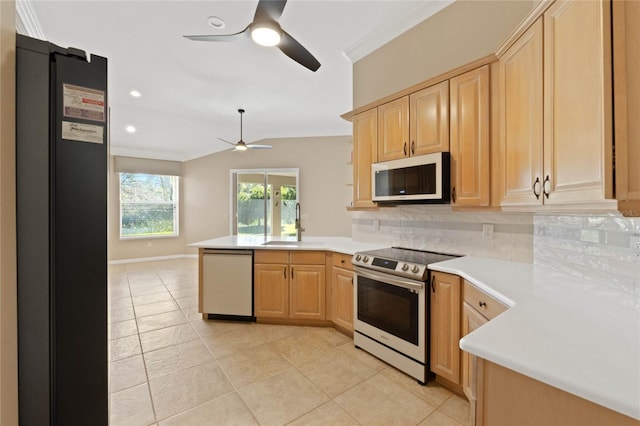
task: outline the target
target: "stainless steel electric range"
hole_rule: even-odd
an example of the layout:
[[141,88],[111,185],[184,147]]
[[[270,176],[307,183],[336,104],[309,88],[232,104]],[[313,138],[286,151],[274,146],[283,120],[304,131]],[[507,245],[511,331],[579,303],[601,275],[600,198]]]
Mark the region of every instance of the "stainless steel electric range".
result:
[[355,273],[354,308],[354,344],[418,380],[422,384],[426,383],[429,372],[429,293],[427,283],[430,275],[428,265],[434,263],[459,257],[455,255],[393,247],[385,249],[356,253],[352,259]]

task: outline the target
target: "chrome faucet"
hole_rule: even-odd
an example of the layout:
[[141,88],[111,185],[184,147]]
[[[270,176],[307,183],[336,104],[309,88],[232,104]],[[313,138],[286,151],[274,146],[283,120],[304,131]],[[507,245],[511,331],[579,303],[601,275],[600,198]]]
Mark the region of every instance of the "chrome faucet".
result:
[[301,208],[300,203],[296,203],[296,213],[295,224],[295,228],[297,231],[297,241],[301,241],[302,237],[302,232],[306,230],[301,226]]

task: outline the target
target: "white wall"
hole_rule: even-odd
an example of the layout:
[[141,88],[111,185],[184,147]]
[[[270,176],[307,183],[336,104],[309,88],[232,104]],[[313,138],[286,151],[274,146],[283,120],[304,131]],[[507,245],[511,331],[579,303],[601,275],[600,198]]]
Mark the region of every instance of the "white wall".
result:
[[353,108],[357,108],[493,53],[505,40],[537,2],[525,0],[507,1],[459,0],[355,63],[353,67]]
[[351,220],[346,208],[348,201],[347,193],[350,189],[345,185],[351,182],[351,166],[347,164],[351,147],[349,136],[341,137],[297,138],[260,141],[272,145],[274,149],[239,152],[226,151],[189,161],[184,164],[183,193],[184,206],[183,213],[183,227],[185,242],[189,243],[229,235],[230,231],[229,208],[230,204],[230,169],[275,168],[299,168],[299,198],[303,215],[307,216],[302,225],[306,230],[302,235],[317,236],[351,236]]

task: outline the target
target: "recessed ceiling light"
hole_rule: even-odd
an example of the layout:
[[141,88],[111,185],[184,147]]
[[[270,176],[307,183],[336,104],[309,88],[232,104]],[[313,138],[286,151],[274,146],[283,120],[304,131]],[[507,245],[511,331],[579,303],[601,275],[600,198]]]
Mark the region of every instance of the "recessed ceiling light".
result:
[[131,92],[130,90],[130,95],[133,97],[137,98],[141,97],[141,93],[140,92],[136,90],[132,90]]
[[207,18],[207,23],[212,27],[216,29],[221,29],[225,28],[226,24],[224,20],[222,18],[215,16],[211,16]]
[[129,125],[127,126],[126,127],[126,131],[130,133],[134,133],[136,132],[136,128],[134,126],[130,125]]

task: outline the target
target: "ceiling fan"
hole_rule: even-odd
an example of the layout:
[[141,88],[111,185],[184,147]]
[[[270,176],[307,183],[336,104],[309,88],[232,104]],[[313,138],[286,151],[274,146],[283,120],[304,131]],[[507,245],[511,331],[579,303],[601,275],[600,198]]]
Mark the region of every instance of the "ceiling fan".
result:
[[231,34],[217,35],[186,35],[183,37],[196,41],[208,41],[217,42],[232,41],[250,34],[254,41],[259,44],[265,46],[276,46],[286,55],[303,66],[315,72],[321,65],[317,59],[305,48],[289,34],[283,30],[277,21],[280,17],[288,0],[259,0],[253,22],[239,32]]
[[246,110],[243,109],[237,109],[240,114],[240,139],[237,143],[233,143],[226,140],[218,137],[218,139],[224,142],[234,146],[233,151],[245,151],[248,149],[270,149],[273,147],[270,145],[246,144],[242,139],[243,131],[242,120],[242,116]]

